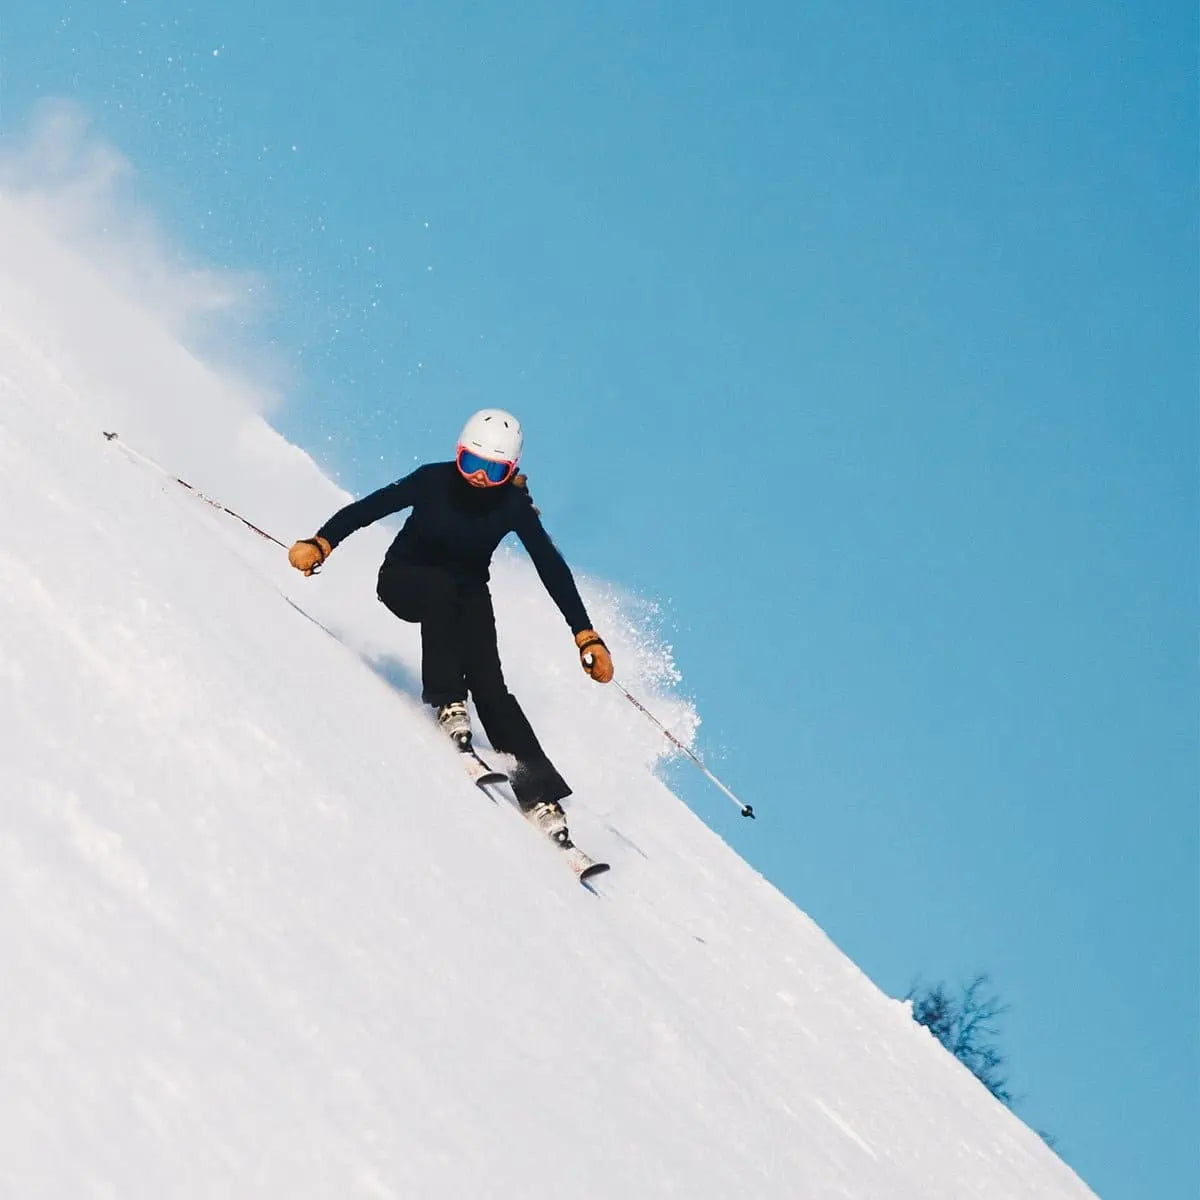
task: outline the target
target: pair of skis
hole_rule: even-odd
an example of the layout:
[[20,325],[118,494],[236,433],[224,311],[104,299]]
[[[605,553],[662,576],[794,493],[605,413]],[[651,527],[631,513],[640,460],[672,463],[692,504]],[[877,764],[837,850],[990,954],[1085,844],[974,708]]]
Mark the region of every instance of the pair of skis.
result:
[[[533,813],[523,813],[527,820],[546,835],[551,844],[560,852],[569,868],[579,881],[586,884],[592,879],[610,869],[609,864],[593,859],[571,841],[569,831],[564,823],[548,830],[538,824]],[[507,776],[489,766],[480,756],[468,740],[460,742],[456,740],[455,745],[469,777],[479,789],[490,795],[489,789],[508,782]]]

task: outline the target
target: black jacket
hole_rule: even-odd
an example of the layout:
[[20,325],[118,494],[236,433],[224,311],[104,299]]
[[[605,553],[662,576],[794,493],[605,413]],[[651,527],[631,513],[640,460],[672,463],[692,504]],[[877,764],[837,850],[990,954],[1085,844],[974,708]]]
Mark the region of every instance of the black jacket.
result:
[[462,477],[453,461],[423,465],[405,477],[339,510],[317,533],[335,547],[351,533],[410,506],[413,511],[386,553],[383,568],[404,563],[443,567],[465,585],[487,586],[491,558],[500,541],[512,531],[521,539],[545,587],[575,634],[592,626],[568,566],[546,532],[526,490],[509,483],[493,488],[475,488]]

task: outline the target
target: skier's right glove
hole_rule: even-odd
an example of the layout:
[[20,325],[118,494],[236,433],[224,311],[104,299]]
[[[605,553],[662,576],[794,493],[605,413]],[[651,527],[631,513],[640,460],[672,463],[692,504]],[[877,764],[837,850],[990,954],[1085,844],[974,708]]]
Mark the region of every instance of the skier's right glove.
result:
[[612,660],[605,643],[594,630],[588,629],[576,634],[575,641],[580,652],[581,666],[598,683],[607,683],[611,681],[614,673]]
[[293,544],[288,553],[289,562],[295,568],[301,571],[307,576],[313,575],[333,550],[330,544],[324,537],[316,537],[299,541]]

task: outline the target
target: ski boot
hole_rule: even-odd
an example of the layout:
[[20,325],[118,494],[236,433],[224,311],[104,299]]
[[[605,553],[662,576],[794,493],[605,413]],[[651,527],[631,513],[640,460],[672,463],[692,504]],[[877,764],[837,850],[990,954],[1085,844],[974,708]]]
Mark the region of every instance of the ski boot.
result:
[[572,845],[564,811],[559,801],[540,801],[527,808],[522,809],[527,819],[560,847],[567,848]]
[[471,731],[469,714],[465,701],[454,701],[443,705],[438,710],[437,719],[439,728],[451,738],[460,749],[467,750],[471,744]]

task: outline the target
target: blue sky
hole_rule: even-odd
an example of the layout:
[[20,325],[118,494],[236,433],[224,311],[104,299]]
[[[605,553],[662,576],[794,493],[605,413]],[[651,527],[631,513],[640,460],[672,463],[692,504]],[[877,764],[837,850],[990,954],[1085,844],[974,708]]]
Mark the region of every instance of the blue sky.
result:
[[662,603],[664,628],[704,719],[700,750],[762,817],[750,826],[689,767],[671,773],[688,802],[811,915],[888,991],[901,994],[916,975],[956,981],[986,969],[1012,1008],[1002,1035],[1025,1119],[1058,1135],[1063,1154],[1103,1197],[1192,1197],[1197,1187],[1200,838],[1197,827],[1196,18],[1191,5],[855,5],[354,3],[346,14],[308,3],[23,5],[0,24],[0,132],[20,137],[39,97],[71,97],[139,169],[138,191],[191,257],[264,275],[272,307],[240,335],[247,358],[266,345],[291,380],[277,424],[359,494],[449,450],[464,416],[484,404],[513,408],[527,424],[526,464],[549,527],[574,565]]

